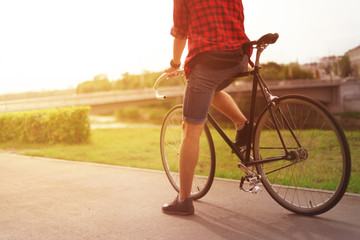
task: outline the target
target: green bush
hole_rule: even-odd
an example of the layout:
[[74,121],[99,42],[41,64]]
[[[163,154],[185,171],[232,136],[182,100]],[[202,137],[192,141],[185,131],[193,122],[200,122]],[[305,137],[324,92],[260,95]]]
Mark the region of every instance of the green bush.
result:
[[23,143],[80,143],[87,142],[90,136],[90,125],[88,115],[89,115],[90,107],[68,107],[70,108],[65,108],[42,110],[29,111],[0,114],[0,142],[4,142],[11,141]]

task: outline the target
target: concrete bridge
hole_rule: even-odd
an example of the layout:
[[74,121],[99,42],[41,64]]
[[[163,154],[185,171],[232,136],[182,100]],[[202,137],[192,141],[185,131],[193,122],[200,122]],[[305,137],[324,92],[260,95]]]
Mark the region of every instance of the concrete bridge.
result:
[[[79,94],[60,96],[36,98],[25,99],[4,101],[0,101],[0,113],[30,110],[87,105],[92,107],[92,114],[102,113],[121,108],[125,106],[147,104],[158,101],[155,97],[152,89],[138,89],[140,90],[116,91],[102,92],[86,94]],[[268,82],[270,88],[275,95],[279,96],[293,93],[306,95],[316,99],[324,104],[333,112],[352,111],[356,111],[360,112],[360,81],[353,79],[343,79],[341,80],[326,81],[318,80],[298,80],[284,81]],[[246,97],[250,97],[252,84],[240,81],[238,84],[233,85],[226,90],[230,93]],[[159,93],[164,94],[170,99],[177,98],[181,98],[183,93],[183,87],[165,87],[159,89]]]
[[[311,97],[319,101],[329,108],[330,111],[335,112],[353,111],[360,112],[360,81],[352,78],[347,79],[331,80],[294,80],[267,82],[270,89],[274,95],[279,96],[290,94],[299,94]],[[228,91],[234,94],[242,95],[245,97],[251,97],[251,84],[241,83],[228,87]]]

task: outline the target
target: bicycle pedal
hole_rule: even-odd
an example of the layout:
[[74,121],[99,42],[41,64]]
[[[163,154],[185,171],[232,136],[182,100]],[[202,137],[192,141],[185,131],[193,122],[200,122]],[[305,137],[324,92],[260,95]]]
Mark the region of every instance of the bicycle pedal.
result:
[[253,176],[255,177],[251,177],[246,179],[248,183],[249,182],[251,184],[255,184],[259,183],[259,181],[260,177],[258,176]]
[[[262,191],[262,188],[256,185],[257,184],[258,184],[260,180],[260,176],[256,176],[252,177],[246,176],[247,177],[242,177],[241,179],[239,188],[244,191],[247,192],[255,194]],[[247,191],[244,187],[244,185],[245,179],[248,183],[249,182],[250,187]]]
[[248,191],[252,193],[254,194],[258,194],[257,193],[262,191],[262,188],[256,185],[251,189]]
[[251,184],[255,184],[259,183],[261,179],[261,175],[260,175],[253,173],[252,175],[248,175],[244,177],[245,180]]

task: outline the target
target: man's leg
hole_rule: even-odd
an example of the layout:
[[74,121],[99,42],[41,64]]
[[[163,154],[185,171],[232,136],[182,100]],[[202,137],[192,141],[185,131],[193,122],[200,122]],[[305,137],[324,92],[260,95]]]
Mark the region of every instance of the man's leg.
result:
[[226,116],[232,120],[236,128],[237,127],[242,126],[247,120],[246,118],[241,111],[238,106],[230,95],[223,91],[222,91],[215,93],[212,103],[213,106]]
[[194,124],[183,122],[183,136],[180,151],[179,167],[180,185],[180,201],[190,197],[195,168],[198,161],[199,153],[199,141],[201,134],[203,130],[204,124]]
[[177,198],[171,203],[164,204],[162,208],[163,212],[168,214],[189,215],[194,214],[194,208],[192,200],[190,197],[191,195],[192,184],[194,173],[195,168],[198,161],[199,153],[199,139],[203,129],[204,124],[191,124],[184,121],[182,126],[183,130],[183,135],[180,150],[179,168],[180,182],[180,192]]

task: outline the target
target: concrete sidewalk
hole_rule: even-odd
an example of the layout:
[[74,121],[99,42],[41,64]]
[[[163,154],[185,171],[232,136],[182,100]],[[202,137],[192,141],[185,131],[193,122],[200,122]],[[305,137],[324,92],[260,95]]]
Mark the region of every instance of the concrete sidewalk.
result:
[[326,213],[316,217],[304,217],[293,214],[282,208],[264,191],[258,195],[254,195],[240,191],[237,182],[217,179],[208,194],[202,199],[195,202],[196,215],[185,217],[169,216],[161,212],[161,204],[173,200],[176,194],[170,185],[164,173],[160,172],[110,166],[22,156],[1,152],[0,157],[0,240],[35,239],[45,240],[60,239],[68,240],[117,239],[274,239],[360,239],[360,197],[356,195],[345,196],[336,207]]

